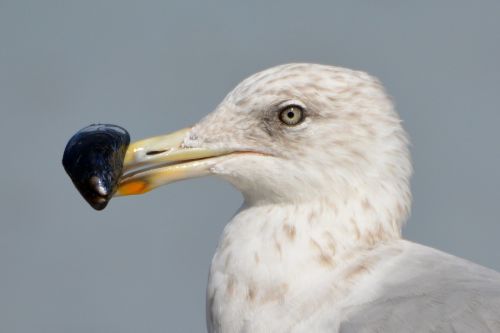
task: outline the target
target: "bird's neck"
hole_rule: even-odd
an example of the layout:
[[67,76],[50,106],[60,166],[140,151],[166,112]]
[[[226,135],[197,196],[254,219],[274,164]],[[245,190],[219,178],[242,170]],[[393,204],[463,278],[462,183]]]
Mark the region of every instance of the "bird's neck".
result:
[[385,206],[378,207],[367,201],[353,202],[348,201],[332,202],[325,199],[298,204],[281,204],[246,206],[245,204],[225,228],[212,263],[212,271],[233,275],[253,280],[260,274],[258,268],[263,268],[263,272],[274,274],[274,277],[295,272],[302,267],[333,270],[342,265],[355,253],[360,253],[365,249],[375,248],[378,244],[401,238],[400,223],[393,220]]
[[[399,225],[391,222],[384,209],[379,209],[368,202],[333,202],[325,199],[298,204],[244,205],[225,228],[211,266],[207,295],[207,310],[209,327],[223,327],[234,324],[234,318],[243,312],[249,315],[266,307],[286,304],[300,293],[300,298],[308,299],[305,295],[316,295],[332,288],[346,292],[349,288],[343,285],[336,286],[337,276],[348,275],[350,281],[362,275],[364,264],[362,259],[370,256],[370,251],[379,244],[387,243],[400,238]],[[337,300],[343,296],[337,295]]]
[[388,207],[365,200],[345,200],[341,202],[335,202],[325,198],[320,198],[306,203],[280,204],[243,205],[239,211],[225,229],[218,250],[219,252],[232,247],[239,248],[243,251],[254,251],[254,260],[268,257],[279,262],[289,256],[297,264],[299,257],[297,251],[312,257],[303,259],[309,260],[314,259],[321,265],[330,265],[338,257],[350,251],[373,247],[378,243],[393,239],[399,239],[401,235],[399,216],[394,216]]
[[[400,238],[399,224],[392,223],[386,211],[368,202],[348,202],[337,203],[324,199],[298,204],[244,205],[229,224],[225,228],[212,262],[207,291],[207,310],[209,331],[217,332],[225,328],[229,331],[240,331],[242,327],[235,324],[240,321],[234,319],[246,315],[241,321],[253,322],[252,319],[266,314],[275,315],[281,311],[283,316],[312,309],[329,300],[341,301],[357,279],[361,279],[366,272],[372,250],[377,244],[387,243]],[[332,294],[334,289],[342,292]]]

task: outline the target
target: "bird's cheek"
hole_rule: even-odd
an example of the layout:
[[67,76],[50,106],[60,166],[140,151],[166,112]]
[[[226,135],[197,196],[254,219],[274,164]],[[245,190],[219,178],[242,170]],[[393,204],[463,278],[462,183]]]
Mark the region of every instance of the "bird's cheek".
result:
[[244,156],[228,156],[221,159],[213,166],[210,170],[212,174],[224,177],[231,177],[235,178],[244,176],[246,172],[248,162],[246,162]]

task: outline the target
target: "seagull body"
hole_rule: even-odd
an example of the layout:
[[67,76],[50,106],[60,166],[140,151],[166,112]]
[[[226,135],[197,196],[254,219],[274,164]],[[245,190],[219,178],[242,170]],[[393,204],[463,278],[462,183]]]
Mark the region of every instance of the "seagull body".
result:
[[[207,292],[207,324],[209,333],[236,332],[500,332],[500,274],[496,272],[431,248],[401,239],[401,228],[409,214],[411,198],[409,180],[412,172],[407,137],[400,120],[381,84],[366,73],[338,67],[310,64],[286,64],[253,75],[238,85],[215,110],[195,126],[168,136],[144,140],[132,145],[127,153],[124,178],[118,191],[120,195],[139,194],[169,182],[204,175],[216,175],[232,183],[244,195],[244,204],[225,228],[211,264]],[[144,165],[149,166],[141,171],[129,171]]]

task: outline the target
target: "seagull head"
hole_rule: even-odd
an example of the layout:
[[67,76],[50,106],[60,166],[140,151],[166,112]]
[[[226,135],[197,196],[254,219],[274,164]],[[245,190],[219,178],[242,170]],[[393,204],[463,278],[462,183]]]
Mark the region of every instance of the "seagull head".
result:
[[364,200],[398,213],[400,221],[406,216],[410,202],[409,181],[411,167],[406,134],[389,98],[378,80],[363,72],[337,67],[313,64],[287,64],[268,69],[253,75],[243,81],[230,92],[215,110],[194,126],[168,135],[141,140],[130,145],[126,155],[124,172],[117,195],[140,194],[170,182],[213,174],[227,180],[242,192],[248,204],[284,203],[291,204],[325,198],[333,201]]

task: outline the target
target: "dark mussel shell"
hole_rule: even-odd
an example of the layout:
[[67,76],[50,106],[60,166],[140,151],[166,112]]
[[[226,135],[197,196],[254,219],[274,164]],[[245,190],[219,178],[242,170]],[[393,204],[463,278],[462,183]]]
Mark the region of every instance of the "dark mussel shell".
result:
[[62,162],[67,173],[80,193],[91,206],[97,210],[101,210],[105,208],[115,192],[123,170],[123,163],[126,151],[130,141],[129,133],[123,128],[117,125],[103,124],[93,124],[82,129],[75,134],[68,142],[65,149]]

